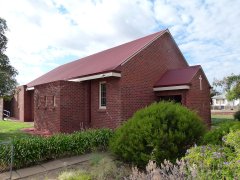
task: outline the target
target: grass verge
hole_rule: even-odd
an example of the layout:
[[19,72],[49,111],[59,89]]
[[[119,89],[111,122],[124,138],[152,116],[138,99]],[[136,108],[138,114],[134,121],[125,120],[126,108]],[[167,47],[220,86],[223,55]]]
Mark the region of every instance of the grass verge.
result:
[[233,117],[233,115],[220,115],[212,114],[211,117],[212,123],[212,127],[215,127],[219,125],[219,124],[224,122],[235,121]]
[[0,120],[0,142],[2,141],[6,141],[10,140],[15,137],[26,137],[30,135],[21,131],[21,129],[26,128],[33,127],[33,123],[22,122],[18,122],[9,120],[2,121],[4,120]]

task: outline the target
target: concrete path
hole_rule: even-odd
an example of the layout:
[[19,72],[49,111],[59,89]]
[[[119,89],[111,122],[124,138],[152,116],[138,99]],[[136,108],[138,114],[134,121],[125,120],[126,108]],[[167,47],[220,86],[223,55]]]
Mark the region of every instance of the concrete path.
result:
[[[24,179],[30,176],[43,173],[57,169],[62,168],[76,164],[82,163],[90,160],[90,158],[91,154],[85,154],[87,155],[76,156],[68,158],[64,158],[56,160],[51,161],[43,164],[30,167],[17,170],[12,172],[12,179]],[[9,172],[5,172],[5,173],[0,174],[0,180],[5,180],[9,179],[10,175]]]

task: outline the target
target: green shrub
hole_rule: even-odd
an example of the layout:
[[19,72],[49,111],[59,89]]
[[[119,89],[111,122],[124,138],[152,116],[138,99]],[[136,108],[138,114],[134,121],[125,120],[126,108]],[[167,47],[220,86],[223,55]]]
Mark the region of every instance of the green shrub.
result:
[[235,119],[239,121],[240,121],[240,110],[236,112],[235,111],[234,118]]
[[[89,130],[78,132],[71,134],[62,134],[54,135],[50,137],[46,138],[42,137],[36,137],[36,136],[25,138],[17,138],[13,139],[14,153],[14,158],[13,167],[18,168],[38,163],[46,160],[73,155],[79,155],[93,151],[98,150],[103,150],[107,148],[109,139],[112,135],[112,131],[108,129],[99,129],[97,130]],[[1,151],[4,153],[0,153],[0,159],[4,159],[9,151]],[[8,162],[0,162],[1,167]]]
[[[233,147],[236,152],[240,155],[240,130],[236,130],[238,131],[232,131],[227,135],[223,138],[225,143],[230,146]],[[240,156],[239,158],[239,164],[240,162]]]
[[221,145],[223,142],[222,140],[223,136],[224,136],[229,133],[231,129],[234,130],[240,129],[240,122],[236,121],[229,121],[231,122],[227,122],[221,123],[215,128],[206,133],[203,137],[201,143],[202,144],[204,145],[209,144]]
[[178,157],[184,155],[186,150],[199,140],[199,138],[205,133],[205,127],[199,117],[193,112],[179,104],[176,104],[172,102],[161,102],[159,103],[155,103],[147,107],[136,112],[132,118],[127,121],[120,127],[115,132],[113,137],[110,141],[110,149],[123,160],[134,163],[139,166],[143,166],[147,164],[150,159],[154,158],[159,163],[166,159],[174,160]]
[[192,164],[193,165],[195,166],[199,177],[206,177],[204,178],[199,178],[202,179],[239,179],[240,177],[240,137],[240,130],[234,131],[236,132],[231,131],[230,133],[223,137],[224,141],[223,145],[210,145],[195,147],[190,149],[187,154],[183,159],[187,161],[191,167]]

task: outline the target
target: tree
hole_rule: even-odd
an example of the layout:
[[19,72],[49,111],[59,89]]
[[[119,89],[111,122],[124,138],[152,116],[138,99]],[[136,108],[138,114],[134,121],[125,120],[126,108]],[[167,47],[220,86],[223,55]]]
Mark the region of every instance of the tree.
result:
[[240,97],[240,74],[238,75],[232,74],[229,76],[225,77],[221,80],[214,80],[213,86],[214,84],[214,86],[218,86],[223,87],[223,89],[227,92],[227,96],[226,96],[228,100],[230,100],[239,99]]
[[5,31],[9,30],[8,29],[7,25],[5,20],[0,17],[0,97],[8,96],[13,94],[17,84],[17,82],[15,78],[18,73],[16,69],[13,67],[12,67],[8,58],[4,53],[6,51],[7,45],[7,38],[5,35]]

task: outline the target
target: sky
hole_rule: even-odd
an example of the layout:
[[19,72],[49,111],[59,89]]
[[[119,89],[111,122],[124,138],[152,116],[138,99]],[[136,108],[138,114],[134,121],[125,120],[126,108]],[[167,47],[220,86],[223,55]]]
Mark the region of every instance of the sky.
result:
[[58,66],[63,64],[83,57],[153,33],[168,28],[186,59],[190,65],[201,64],[211,84],[215,78],[220,79],[232,73],[240,74],[240,0],[131,0],[16,0],[0,0],[0,17],[4,18],[7,22],[9,29],[6,34],[8,38],[8,47],[6,52],[12,65],[18,70],[19,74],[17,78],[19,84],[25,84],[31,81]]

